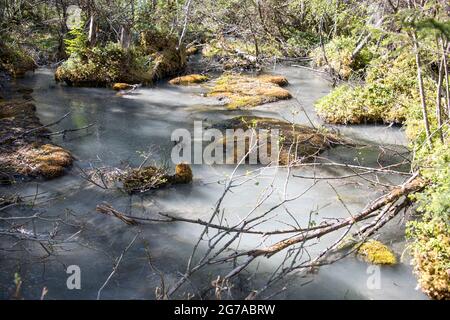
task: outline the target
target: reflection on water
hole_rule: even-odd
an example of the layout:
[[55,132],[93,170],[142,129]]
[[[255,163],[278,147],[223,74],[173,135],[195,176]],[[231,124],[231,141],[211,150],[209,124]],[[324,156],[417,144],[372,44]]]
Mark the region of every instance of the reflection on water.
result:
[[[116,219],[95,213],[96,205],[106,200],[119,210],[136,216],[155,217],[157,211],[168,212],[188,218],[207,220],[224,187],[216,182],[231,174],[233,168],[229,166],[194,165],[193,170],[195,180],[193,184],[176,186],[146,194],[129,197],[118,190],[103,190],[82,179],[75,168],[62,178],[46,182],[30,182],[2,189],[6,192],[18,192],[23,195],[34,195],[37,187],[43,198],[35,208],[15,208],[13,214],[29,214],[30,210],[43,211],[50,215],[71,214],[84,221],[83,230],[77,237],[79,244],[67,244],[60,248],[60,253],[45,260],[46,252],[33,243],[25,251],[11,243],[9,249],[0,253],[0,298],[11,297],[14,273],[19,272],[23,281],[22,291],[24,298],[39,299],[43,286],[48,288],[48,298],[74,299],[78,298],[95,299],[98,290],[110,273],[118,256],[139,230],[141,234],[138,243],[130,248],[113,279],[103,291],[102,298],[143,299],[155,299],[155,288],[160,285],[158,273],[150,266],[146,250],[151,253],[153,266],[164,272],[168,283],[177,279],[184,270],[193,245],[202,227],[184,223],[152,223],[137,227],[130,227]],[[288,88],[299,102],[286,101],[262,106],[250,111],[229,111],[217,105],[214,99],[203,97],[204,87],[176,87],[160,84],[153,88],[140,88],[128,96],[118,97],[112,90],[100,88],[72,88],[54,84],[51,70],[41,69],[21,83],[33,87],[38,115],[43,123],[49,123],[69,112],[69,116],[54,127],[54,131],[83,127],[95,122],[93,127],[53,138],[55,142],[72,151],[76,158],[76,167],[138,165],[143,161],[140,152],[152,150],[150,162],[163,163],[168,161],[173,144],[170,140],[171,132],[179,127],[192,130],[194,120],[203,120],[208,124],[241,114],[252,114],[293,120],[298,123],[321,125],[313,109],[313,102],[331,90],[326,81],[313,73],[290,67],[279,67],[274,71],[288,77],[290,84]],[[415,287],[415,280],[408,265],[401,263],[397,266],[381,268],[381,289],[372,291],[367,288],[367,265],[351,256],[306,278],[292,278],[290,287],[276,298],[414,299],[425,297]],[[347,216],[347,212],[336,199],[336,194],[326,180],[321,180],[314,188],[298,199],[275,211],[276,219],[259,226],[260,230],[269,230],[285,226],[293,220],[285,214],[285,209],[293,213],[300,224],[307,226],[310,212],[321,208],[319,217],[333,218]],[[272,184],[282,190],[286,171],[271,169],[264,172],[255,183],[247,183],[224,199],[225,216],[230,222],[237,221],[255,206],[257,194]],[[363,144],[390,144],[391,149],[403,151],[406,141],[400,129],[373,125],[333,128]],[[359,179],[331,180],[351,212],[356,213],[370,200],[380,195],[366,181]],[[380,158],[380,149],[372,146],[353,149],[342,147],[328,151],[323,155],[335,161],[345,161],[369,166],[378,163],[388,164],[398,160],[388,152]],[[256,275],[251,282],[244,276],[237,281],[236,299],[250,290],[282,260],[281,254],[269,259],[261,259]],[[399,254],[403,249],[403,235],[399,221],[391,221],[381,236],[389,240]],[[66,290],[66,267],[72,264],[79,265],[82,271],[82,290]],[[185,291],[196,293],[198,284],[206,285],[223,266],[195,275]],[[314,169],[302,168],[300,174],[306,176],[319,175],[329,177],[343,175],[343,170],[335,167],[322,167]],[[303,192],[312,185],[312,179],[291,179],[287,192],[290,196]],[[253,248],[259,244],[260,238],[250,236],[240,243],[240,248]],[[259,210],[266,210],[279,201],[280,195],[275,193]],[[312,251],[317,253],[333,240],[332,236],[322,239]],[[402,177],[381,177],[383,183],[400,183]],[[76,229],[70,226],[61,226],[61,231],[70,234]],[[243,174],[254,167],[242,166],[236,174]],[[273,236],[266,245],[281,238]]]

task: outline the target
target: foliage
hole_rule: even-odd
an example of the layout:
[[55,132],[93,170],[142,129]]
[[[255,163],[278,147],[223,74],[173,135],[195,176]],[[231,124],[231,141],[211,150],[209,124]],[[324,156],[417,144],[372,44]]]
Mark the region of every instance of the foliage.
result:
[[82,56],[86,51],[87,47],[87,36],[82,28],[72,28],[68,33],[68,37],[64,41],[66,45],[66,51],[69,56],[74,55]]
[[366,46],[354,57],[352,55],[357,43],[356,39],[349,37],[335,37],[324,46],[326,60],[324,56],[322,47],[318,47],[311,52],[311,56],[315,65],[319,67],[327,66],[328,67],[326,62],[328,61],[329,67],[331,68],[344,79],[349,79],[354,72],[360,71],[365,68],[372,58],[373,54]]
[[[316,102],[316,109],[320,116],[330,123],[349,123],[356,124],[368,122],[403,123],[407,119],[411,122],[417,119],[421,119],[420,99],[418,88],[415,61],[411,54],[404,52],[395,57],[386,56],[374,59],[368,69],[365,84],[352,87],[346,84],[339,86],[328,95]],[[434,89],[435,85],[432,79],[430,70],[424,70],[424,84],[429,93],[427,97],[428,107],[432,107],[435,101]]]
[[138,83],[142,82],[147,83],[153,79],[152,69],[143,63],[144,55],[136,49],[125,50],[115,43],[110,43],[103,47],[95,47],[91,49],[87,49],[80,54],[74,54],[58,68],[55,74],[55,78],[60,81],[64,81],[71,85],[81,86],[85,85],[92,86],[105,86],[117,82],[134,83]]

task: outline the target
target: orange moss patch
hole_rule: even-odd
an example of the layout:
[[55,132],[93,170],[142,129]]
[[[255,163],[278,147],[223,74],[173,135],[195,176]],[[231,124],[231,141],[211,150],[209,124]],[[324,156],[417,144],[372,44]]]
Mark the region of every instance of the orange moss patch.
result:
[[227,99],[227,107],[231,109],[235,109],[247,107],[252,107],[276,101],[289,99],[293,96],[289,92],[275,83],[277,81],[281,83],[281,79],[275,79],[271,77],[253,77],[234,74],[226,74],[217,79],[215,84],[210,91],[209,95]]
[[192,170],[190,166],[188,164],[180,163],[182,164],[177,164],[175,170],[175,174],[170,178],[171,183],[182,184],[184,184],[192,182],[193,178]]
[[133,85],[132,85],[125,83],[114,83],[112,88],[117,91],[124,90],[128,90],[133,88]]
[[206,77],[208,76],[196,74],[193,74],[189,75],[177,77],[169,81],[170,84],[175,85],[185,85],[196,84],[204,82],[208,80],[210,78]]
[[199,50],[198,47],[195,47],[193,46],[186,49],[186,55],[189,56],[193,55],[197,53],[198,53]]
[[21,149],[17,152],[22,161],[18,171],[23,174],[37,176],[42,176],[48,178],[52,178],[60,176],[64,173],[64,169],[72,164],[73,159],[70,153],[66,150],[60,147],[50,144],[45,144],[37,147]]

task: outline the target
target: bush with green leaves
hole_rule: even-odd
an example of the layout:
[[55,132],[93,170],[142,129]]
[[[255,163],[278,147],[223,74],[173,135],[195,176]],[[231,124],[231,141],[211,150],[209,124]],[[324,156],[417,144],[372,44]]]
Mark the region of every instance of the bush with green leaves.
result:
[[[339,36],[334,38],[323,47],[320,46],[313,50],[310,55],[312,58],[315,65],[319,67],[330,67],[342,78],[347,80],[356,72],[362,71],[368,64],[373,57],[372,53],[366,45],[359,53],[357,53],[353,58],[353,52],[355,49],[358,41],[352,37]],[[323,55],[325,50],[325,56]]]
[[[415,123],[421,126],[420,120],[422,116],[420,98],[414,57],[411,53],[402,52],[395,57],[385,56],[373,60],[367,72],[365,84],[358,84],[352,87],[347,84],[339,86],[328,95],[319,100],[315,106],[318,113],[327,122],[339,124],[353,124],[382,122],[387,123],[403,123],[408,119],[412,126]],[[432,109],[436,100],[435,91],[435,85],[430,70],[424,69],[423,79],[425,88],[428,93],[426,97],[427,104],[430,109],[431,122],[434,122]],[[412,137],[416,131],[421,129],[411,127],[407,133]]]

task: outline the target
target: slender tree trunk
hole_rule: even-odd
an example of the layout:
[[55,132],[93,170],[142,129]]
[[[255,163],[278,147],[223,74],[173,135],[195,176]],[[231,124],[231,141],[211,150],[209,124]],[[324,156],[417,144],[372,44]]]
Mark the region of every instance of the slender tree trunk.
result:
[[438,124],[438,128],[440,128],[438,133],[441,141],[444,142],[443,133],[441,128],[442,126],[442,96],[441,98],[442,92],[442,87],[443,75],[444,63],[444,59],[442,58],[440,63],[439,70],[437,88],[436,109],[436,116]]
[[446,101],[447,115],[450,119],[450,93],[449,76],[448,65],[447,52],[450,48],[450,44],[448,43],[444,44],[444,42],[448,42],[441,38],[442,42],[441,41],[442,46],[442,50],[444,66],[444,71],[446,87],[445,86],[446,92]]
[[95,15],[93,12],[91,15],[89,26],[88,41],[90,46],[94,46],[96,41],[96,28]]
[[416,34],[414,30],[412,36],[414,47],[416,61],[417,71],[417,75],[419,87],[423,117],[426,134],[428,144],[431,149],[432,146],[431,135],[427,109],[426,102],[426,98],[424,89],[423,84],[422,69],[420,55],[419,50],[419,46]]

